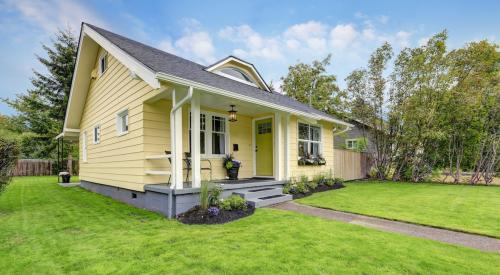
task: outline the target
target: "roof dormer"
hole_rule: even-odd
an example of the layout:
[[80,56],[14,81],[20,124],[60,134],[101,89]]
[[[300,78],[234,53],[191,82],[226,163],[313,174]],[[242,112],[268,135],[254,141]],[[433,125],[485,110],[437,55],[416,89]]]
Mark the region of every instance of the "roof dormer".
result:
[[256,69],[253,64],[240,59],[233,56],[229,56],[211,65],[206,68],[206,71],[212,72],[219,75],[259,88],[266,91],[270,92],[269,88],[259,73]]

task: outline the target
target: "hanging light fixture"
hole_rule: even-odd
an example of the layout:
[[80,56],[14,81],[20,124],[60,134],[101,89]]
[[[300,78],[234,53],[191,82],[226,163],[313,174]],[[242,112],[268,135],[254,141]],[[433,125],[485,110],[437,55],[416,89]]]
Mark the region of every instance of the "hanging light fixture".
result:
[[231,110],[228,111],[229,115],[229,121],[231,122],[235,122],[237,121],[236,114],[237,112],[238,111],[234,110],[235,105],[229,105],[231,106]]

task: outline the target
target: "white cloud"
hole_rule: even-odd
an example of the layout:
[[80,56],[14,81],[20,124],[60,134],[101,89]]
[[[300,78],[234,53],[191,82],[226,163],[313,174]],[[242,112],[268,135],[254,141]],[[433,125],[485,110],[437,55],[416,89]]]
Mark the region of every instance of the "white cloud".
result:
[[63,29],[69,27],[74,31],[78,31],[82,21],[105,27],[107,26],[98,16],[97,14],[83,5],[72,0],[50,0],[46,1],[26,0],[8,0],[5,5],[11,9],[19,12],[22,16],[23,20],[33,23],[47,31],[53,33],[59,29]]
[[159,42],[157,47],[161,50],[162,50],[169,53],[174,54],[176,53],[176,50],[171,40],[169,39],[164,39]]
[[[185,53],[189,55],[192,55],[203,63],[211,63],[215,61],[214,55],[215,51],[211,37],[208,32],[199,31],[201,32],[194,32],[188,33],[176,41],[175,44],[176,48]],[[164,46],[168,47],[168,43],[163,45]]]
[[389,17],[384,15],[382,15],[378,17],[378,21],[383,24],[385,24],[389,21]]
[[412,35],[412,33],[404,31],[400,31],[395,34],[394,43],[395,43],[401,47],[406,47],[410,46],[410,38]]
[[418,46],[421,46],[419,47],[426,45],[428,41],[430,38],[431,37],[424,37],[418,40]]
[[306,44],[309,48],[315,51],[324,51],[327,45],[325,37],[326,33],[327,26],[319,22],[315,21],[310,21],[305,23],[293,25],[287,29],[284,33],[285,42],[288,48],[294,50],[299,49],[301,44],[302,43]]
[[233,51],[235,55],[243,57],[251,56],[272,59],[278,59],[282,57],[282,55],[278,39],[274,38],[267,38],[255,31],[248,25],[241,25],[235,27],[227,26],[219,31],[219,37],[232,42],[242,44],[245,48],[238,48]]
[[358,31],[355,28],[353,24],[340,24],[336,26],[330,31],[330,34],[331,44],[333,48],[337,48],[342,49],[352,44],[359,35]]

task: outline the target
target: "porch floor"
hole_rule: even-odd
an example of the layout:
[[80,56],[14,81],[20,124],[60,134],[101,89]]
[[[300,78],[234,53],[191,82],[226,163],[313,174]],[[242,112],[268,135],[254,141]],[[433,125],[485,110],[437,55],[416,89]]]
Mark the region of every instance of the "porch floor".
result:
[[[262,178],[257,177],[253,178],[244,178],[236,180],[215,180],[211,183],[219,184],[224,190],[231,189],[236,189],[257,187],[273,185],[282,185],[286,182],[282,181],[278,181],[272,178]],[[149,184],[144,186],[145,190],[153,191],[157,192],[166,193],[170,193],[171,189],[169,184],[164,183],[162,184]],[[183,189],[175,189],[173,193],[188,193],[194,191],[198,191],[200,188],[193,188],[190,181],[183,183]]]

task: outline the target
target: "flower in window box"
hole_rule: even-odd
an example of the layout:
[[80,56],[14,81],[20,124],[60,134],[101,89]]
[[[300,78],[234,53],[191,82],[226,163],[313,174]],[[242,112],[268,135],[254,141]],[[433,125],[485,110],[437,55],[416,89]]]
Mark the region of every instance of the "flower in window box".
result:
[[321,155],[319,155],[317,159],[318,166],[319,165],[326,165],[326,161],[325,158]]

